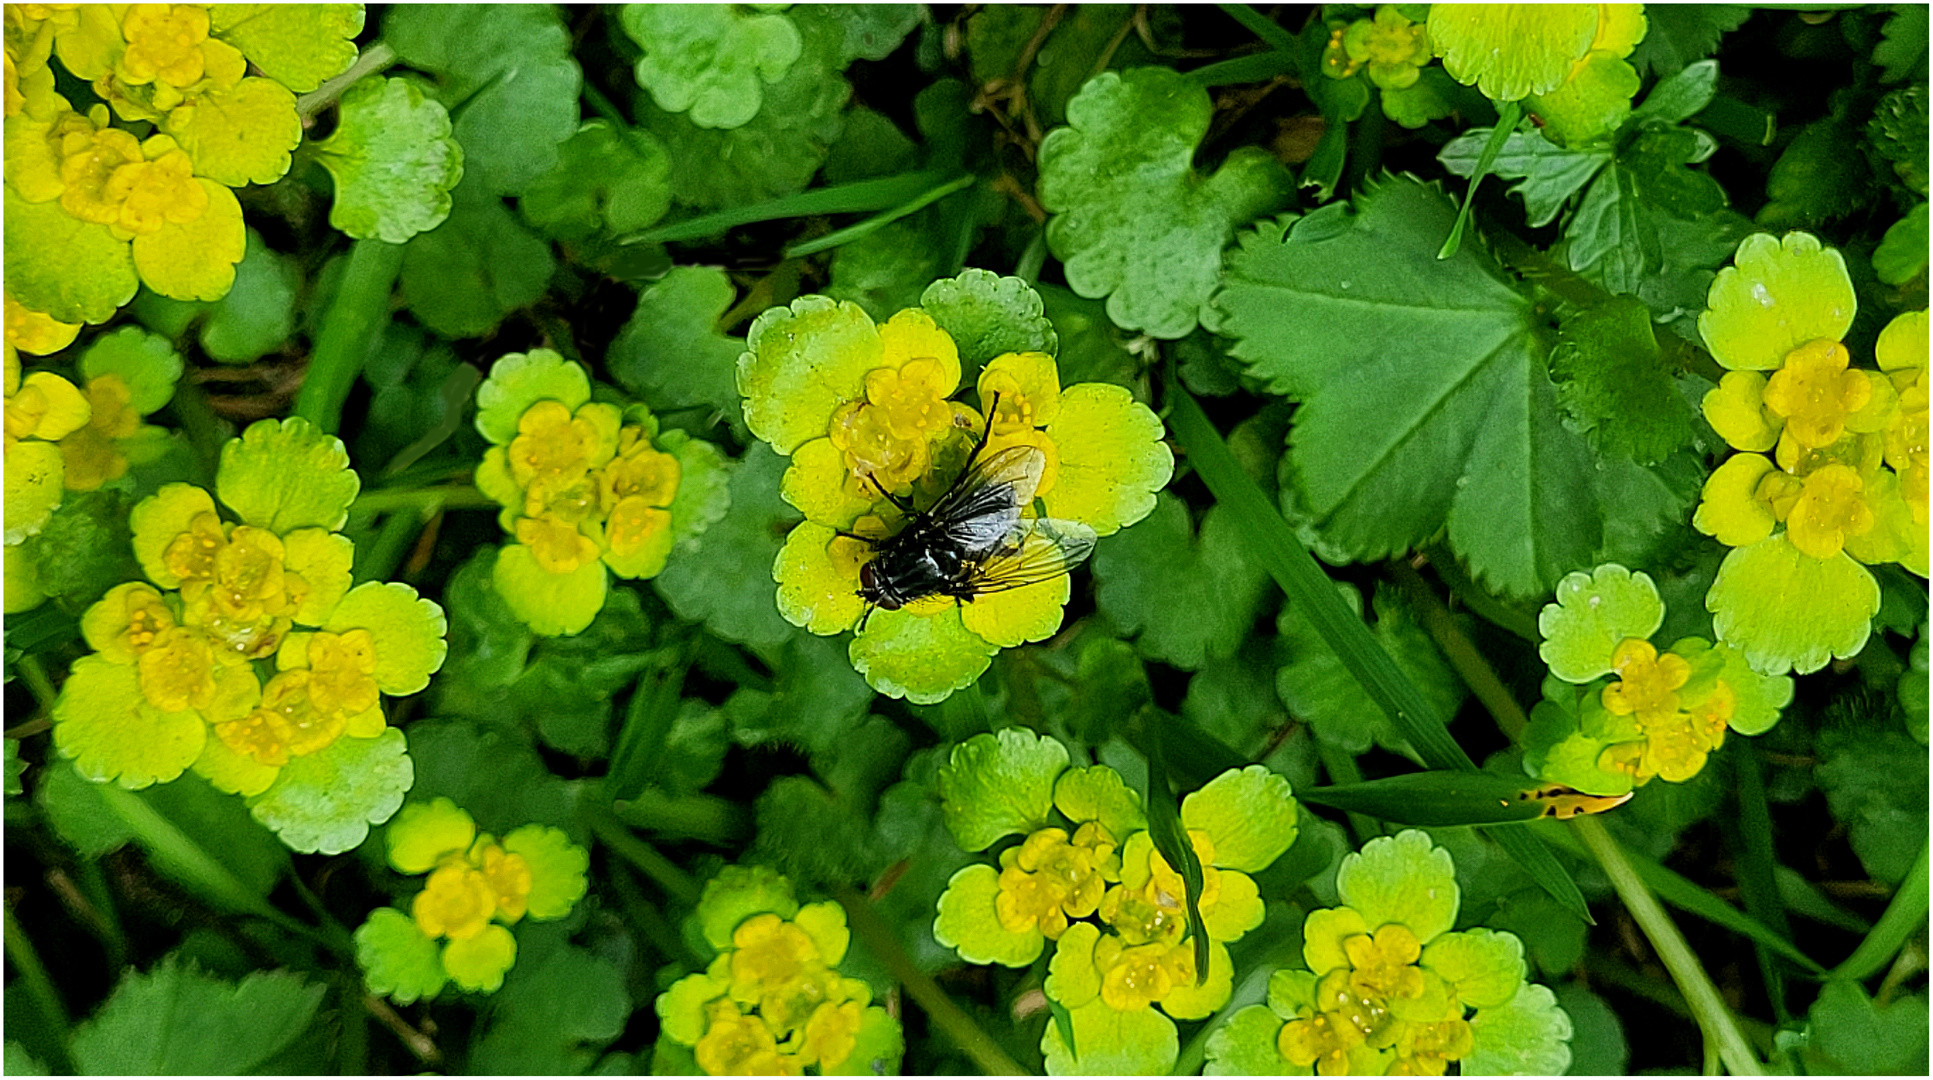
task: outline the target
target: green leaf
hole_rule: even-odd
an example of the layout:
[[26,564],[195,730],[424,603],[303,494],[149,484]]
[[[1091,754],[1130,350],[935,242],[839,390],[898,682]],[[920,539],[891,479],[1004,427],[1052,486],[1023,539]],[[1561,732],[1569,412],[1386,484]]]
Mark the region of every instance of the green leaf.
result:
[[241,50],[260,72],[298,93],[313,90],[325,80],[345,71],[358,56],[354,40],[364,28],[363,4],[225,4],[210,9],[212,34]]
[[486,334],[512,311],[537,301],[547,287],[555,264],[549,246],[520,225],[508,209],[475,181],[458,185],[453,194],[454,202],[448,220],[440,227],[413,237],[405,247],[400,282],[403,299],[427,326],[448,337],[472,337]]
[[578,129],[582,73],[569,54],[571,40],[555,9],[547,5],[450,4],[399,8],[385,17],[384,38],[409,64],[439,76],[441,103],[458,112],[453,134],[463,149],[465,167],[476,185],[493,195],[515,195],[558,163],[558,147]]
[[754,444],[730,476],[730,510],[653,580],[656,589],[682,618],[701,621],[724,639],[763,648],[779,648],[796,635],[796,630],[779,615],[770,589],[755,585],[771,577],[771,568],[781,546],[781,538],[799,515],[779,498],[779,480],[787,463],[762,444]]
[[1928,46],[1928,11],[1913,5],[1902,5],[1894,8],[1882,31],[1884,39],[1873,50],[1872,61],[1884,68],[1882,79],[1887,82],[1899,82],[1917,76],[1924,78],[1927,68]]
[[24,201],[8,184],[4,197],[4,261],[7,268],[7,292],[22,304],[64,322],[104,323],[119,307],[132,299],[139,285],[129,243],[115,239],[106,226],[78,220],[64,212],[57,201],[34,204]]
[[661,417],[681,410],[705,408],[704,415],[685,427],[702,432],[725,420],[741,440],[749,441],[740,407],[735,372],[745,342],[722,333],[718,320],[732,304],[736,292],[724,271],[708,267],[674,267],[659,281],[643,291],[633,312],[605,355],[612,376]]
[[1130,1011],[1118,1011],[1098,998],[1069,1011],[1075,1044],[1082,1052],[1078,1055],[1062,1039],[1057,1025],[1048,1024],[1040,1042],[1050,1075],[1161,1075],[1171,1070],[1180,1047],[1174,1022],[1152,1008]]
[[[48,518],[38,534],[25,540],[18,551],[32,562],[39,592],[71,611],[80,612],[116,585],[141,577],[129,543],[128,514],[132,503],[125,493],[107,489],[84,493],[68,492],[61,506]],[[98,340],[111,341],[138,330],[130,328]]]
[[1874,194],[1873,175],[1860,145],[1858,127],[1835,115],[1816,121],[1801,130],[1773,165],[1765,186],[1768,200],[1755,217],[1758,225],[1771,229],[1815,228],[1843,217],[1868,203]]
[[[1404,774],[1366,782],[1304,789],[1301,796],[1305,801],[1402,824],[1435,828],[1468,825],[1489,825],[1536,820],[1543,817],[1571,817],[1579,810],[1575,795],[1566,789],[1526,788],[1520,778],[1454,770],[1435,770]],[[1591,811],[1609,809],[1623,800],[1614,798],[1587,803]]]
[[671,195],[668,181],[670,166],[663,143],[648,131],[616,128],[602,118],[587,121],[561,146],[557,165],[528,183],[518,204],[525,219],[549,236],[565,240],[581,240],[601,230],[613,233],[634,232],[656,223],[670,207]]
[[1206,831],[1215,845],[1215,866],[1259,874],[1289,849],[1297,834],[1298,810],[1287,780],[1260,765],[1251,765],[1243,769],[1226,771],[1181,801],[1180,818],[1186,829]]
[[[1164,390],[1172,404],[1170,419],[1174,432],[1219,503],[1229,507],[1262,563],[1294,604],[1300,604],[1367,693],[1382,707],[1431,768],[1476,770],[1476,766],[1443,727],[1444,722],[1374,640],[1355,613],[1335,594],[1334,585],[1223,441],[1193,398],[1170,380]],[[1535,838],[1505,830],[1493,837],[1539,884],[1579,917],[1591,921],[1583,897],[1565,870]]]
[[1896,885],[1904,879],[1923,849],[1928,819],[1927,785],[1918,782],[1926,770],[1929,750],[1895,725],[1878,725],[1863,719],[1844,719],[1826,726],[1818,735],[1819,763],[1813,771],[1835,819],[1849,828],[1852,847],[1869,874],[1880,881]]
[[1890,285],[1901,286],[1926,273],[1928,262],[1928,202],[1919,202],[1901,219],[1888,228],[1880,244],[1872,256],[1873,268],[1880,281]]
[[1546,986],[1532,984],[1522,986],[1507,1004],[1480,1010],[1469,1020],[1475,1047],[1460,1064],[1472,1075],[1561,1075],[1571,1066],[1571,1052],[1568,1043],[1573,1034],[1571,1019]]
[[1715,61],[1706,60],[1690,64],[1660,81],[1633,112],[1634,118],[1651,117],[1674,123],[1688,120],[1708,106],[1715,95],[1719,68]]
[[1262,1076],[1287,1074],[1290,1065],[1281,1055],[1276,1044],[1284,1021],[1263,1004],[1242,1007],[1211,1033],[1205,1047],[1206,1062],[1202,1075],[1223,1076]]
[[1068,284],[1081,296],[1107,299],[1108,316],[1119,326],[1163,338],[1180,338],[1194,328],[1220,277],[1222,253],[1237,227],[1285,205],[1292,191],[1287,174],[1273,157],[1256,147],[1237,148],[1212,177],[1197,176],[1190,162],[1212,114],[1209,95],[1169,68],[1138,68],[1123,74],[1105,72],[1089,81],[1067,107],[1071,127],[1053,130],[1040,146],[1040,204],[1057,215],[1048,223],[1048,245],[1064,263]]
[[1020,68],[1023,52],[1032,42],[1035,46],[1025,70],[1027,102],[1043,126],[1065,123],[1068,102],[1104,62],[1116,69],[1153,60],[1131,34],[1125,40],[1120,36],[1134,14],[1132,6],[1120,4],[1084,4],[1068,8],[1042,40],[1035,41],[1049,9],[1026,5],[989,5],[978,10],[966,23],[966,47],[976,85],[1011,79]]
[[1573,1034],[1570,1041],[1571,1061],[1569,1073],[1573,1075],[1627,1075],[1630,1050],[1623,1025],[1615,1011],[1599,996],[1574,981],[1556,987],[1555,996],[1559,1006],[1572,1020]]
[[374,739],[342,737],[321,752],[290,760],[270,787],[247,801],[255,818],[275,831],[292,850],[336,854],[356,847],[366,838],[369,826],[385,822],[399,809],[414,777],[402,731],[390,727]]
[[1908,940],[1922,926],[1928,900],[1929,854],[1925,845],[1906,878],[1890,901],[1879,922],[1872,926],[1854,953],[1832,971],[1835,979],[1862,980],[1878,972],[1894,960]]
[[623,29],[645,52],[636,69],[637,81],[666,112],[688,113],[692,122],[703,128],[736,128],[751,120],[761,110],[763,85],[781,80],[804,50],[802,39],[792,20],[784,16],[710,5],[629,5],[620,10]]
[[374,993],[386,996],[403,1005],[435,998],[448,981],[441,959],[441,946],[438,940],[425,935],[409,916],[393,908],[383,907],[375,909],[353,935],[357,962],[363,971],[365,984]]
[[1628,59],[1633,65],[1661,75],[1668,75],[1710,55],[1715,51],[1722,36],[1743,24],[1752,11],[1747,5],[1654,5],[1646,9],[1647,31]]
[[589,1071],[604,1046],[622,1033],[632,1007],[622,971],[614,961],[568,944],[536,964],[525,962],[512,969],[496,996],[490,1023],[484,1028],[470,1056],[478,1071],[509,1075],[578,1075]]
[[[1541,595],[1564,571],[1589,562],[1602,540],[1602,519],[1591,485],[1594,457],[1582,439],[1563,425],[1544,366],[1541,319],[1536,309],[1503,278],[1500,268],[1473,246],[1447,261],[1435,257],[1454,212],[1442,195],[1412,180],[1392,179],[1360,196],[1357,214],[1335,203],[1293,224],[1281,219],[1244,235],[1217,303],[1226,314],[1220,330],[1241,340],[1233,350],[1269,388],[1303,400],[1290,441],[1295,483],[1324,538],[1360,559],[1382,558],[1418,545],[1447,526],[1451,545],[1482,581],[1513,597]],[[1428,351],[1412,348],[1417,340],[1441,343]]]
[[1102,545],[1095,558],[1096,602],[1103,614],[1126,634],[1135,635],[1142,655],[1196,671],[1212,659],[1232,656],[1249,633],[1267,595],[1267,581],[1234,520],[1215,507],[1204,513],[1199,536],[1191,535],[1188,507],[1181,499],[1164,492],[1157,497],[1156,509],[1146,519],[1121,531]]
[[414,763],[416,779],[410,790],[412,803],[427,803],[438,797],[448,798],[471,814],[481,829],[501,835],[528,822],[562,827],[579,843],[586,842],[588,834],[575,811],[576,787],[551,773],[524,736],[498,728],[484,728],[467,721],[417,721],[409,726],[410,760]]
[[921,293],[939,270],[940,254],[929,229],[921,227],[929,219],[923,216],[891,223],[836,248],[830,267],[832,279],[824,293],[834,299],[855,302],[878,322],[883,322],[900,309],[919,306]]
[[1545,640],[1538,651],[1554,675],[1572,683],[1585,683],[1611,672],[1612,652],[1626,638],[1649,639],[1662,624],[1665,608],[1649,575],[1609,563],[1589,573],[1579,571],[1565,576],[1555,589],[1556,600],[1541,611],[1537,625]]
[[1619,296],[1566,318],[1550,357],[1550,373],[1556,384],[1559,405],[1602,453],[1650,465],[1691,444],[1694,434],[1692,409],[1667,367],[1653,331],[1649,309],[1635,296]]
[[1393,837],[1379,837],[1366,843],[1359,853],[1345,857],[1338,872],[1337,887],[1344,903],[1357,910],[1371,928],[1390,922],[1405,924],[1425,945],[1453,926],[1460,899],[1452,857],[1446,849],[1435,846],[1428,834],[1418,830],[1406,830]]
[[1870,637],[1872,616],[1879,611],[1879,588],[1870,571],[1843,553],[1831,560],[1816,560],[1800,552],[1781,533],[1727,553],[1706,598],[1718,640],[1744,653],[1754,670],[1774,675],[1793,669],[1802,674],[1822,668],[1831,658],[1856,656]]
[[353,237],[399,244],[444,222],[452,210],[452,192],[464,175],[464,150],[453,137],[450,119],[442,104],[426,98],[416,84],[403,78],[360,81],[343,94],[337,131],[314,146],[319,160],[334,178],[337,193],[330,214],[331,225]]
[[223,363],[244,365],[286,345],[296,326],[294,308],[298,285],[298,271],[290,259],[267,247],[260,235],[251,229],[248,233],[246,254],[236,268],[235,282],[227,294],[211,306],[209,316],[200,329],[199,339],[208,356]]
[[1017,728],[1006,728],[995,734],[978,735],[952,748],[948,763],[939,770],[937,784],[948,826],[963,851],[982,851],[1007,834],[1025,833],[1045,825],[1053,807],[1054,780],[1068,767],[1068,750],[1056,740]]
[[[1553,220],[1571,197],[1579,191],[1612,159],[1612,153],[1604,148],[1562,148],[1537,132],[1512,131],[1491,163],[1491,173],[1501,178],[1521,181],[1507,190],[1523,198],[1528,224],[1539,228]],[[1452,174],[1471,177],[1490,138],[1490,128],[1471,129],[1443,147],[1437,158]]]
[[970,380],[982,365],[1002,354],[1012,352],[1040,352],[1052,355],[1059,351],[1059,339],[1052,324],[1043,314],[1043,300],[1026,281],[969,268],[956,277],[933,281],[920,296],[919,304],[953,340],[958,350],[965,380]]
[[233,1075],[255,1072],[308,1030],[324,997],[324,987],[287,972],[258,972],[234,984],[201,973],[195,966],[169,958],[145,974],[132,972],[124,976],[100,1011],[74,1031],[71,1053],[83,1073],[98,1075]]
[[1906,995],[1881,1008],[1855,982],[1835,979],[1825,984],[1807,1015],[1807,1036],[1804,1054],[1809,1071],[1821,1074],[1842,1073],[1917,1075],[1926,1072],[1928,1059],[1928,1005],[1925,994]]
[[[1293,715],[1309,724],[1320,741],[1354,755],[1376,745],[1401,753],[1411,753],[1402,734],[1373,702],[1363,698],[1359,683],[1307,615],[1293,604],[1285,605],[1277,620],[1282,662],[1273,678],[1277,694]],[[1453,716],[1466,694],[1461,680],[1447,664],[1410,607],[1396,591],[1387,589],[1376,592],[1373,637],[1442,716]],[[1338,582],[1334,588],[1360,619],[1362,600],[1354,586]]]
[[1879,101],[1867,126],[1867,135],[1875,151],[1891,165],[1899,181],[1924,197],[1928,190],[1928,92],[1924,82],[1894,91]]
[[301,528],[316,527],[332,531],[340,529],[360,488],[360,479],[349,466],[347,452],[339,439],[321,432],[302,418],[259,421],[222,447],[216,486],[217,496],[247,523],[284,535]]

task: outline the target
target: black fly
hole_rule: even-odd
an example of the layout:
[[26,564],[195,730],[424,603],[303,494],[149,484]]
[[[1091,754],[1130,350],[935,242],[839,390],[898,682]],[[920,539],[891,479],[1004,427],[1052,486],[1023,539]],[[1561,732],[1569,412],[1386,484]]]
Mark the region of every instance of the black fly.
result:
[[922,512],[881,489],[881,493],[911,517],[900,531],[882,540],[843,534],[871,545],[876,554],[860,568],[859,596],[869,604],[858,626],[862,631],[874,607],[896,610],[914,601],[939,595],[967,603],[979,596],[1047,581],[1066,573],[1088,557],[1097,538],[1091,528],[1078,522],[1021,516],[1033,501],[1045,463],[1045,452],[1032,445],[1010,446],[983,457],[991,427],[991,409],[987,427],[960,475],[932,505]]

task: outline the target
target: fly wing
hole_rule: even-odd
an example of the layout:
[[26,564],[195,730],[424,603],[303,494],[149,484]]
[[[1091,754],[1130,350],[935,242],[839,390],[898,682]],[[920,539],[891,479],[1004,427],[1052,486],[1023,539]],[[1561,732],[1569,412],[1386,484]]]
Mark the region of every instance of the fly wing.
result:
[[976,461],[923,516],[935,539],[945,539],[973,557],[1005,547],[1017,528],[1021,509],[1032,502],[1046,460],[1043,451],[1032,445],[1009,446]]
[[1091,528],[1078,522],[1054,519],[1022,519],[999,550],[976,565],[967,580],[973,596],[1010,590],[1050,580],[1067,573],[1090,555],[1097,537]]

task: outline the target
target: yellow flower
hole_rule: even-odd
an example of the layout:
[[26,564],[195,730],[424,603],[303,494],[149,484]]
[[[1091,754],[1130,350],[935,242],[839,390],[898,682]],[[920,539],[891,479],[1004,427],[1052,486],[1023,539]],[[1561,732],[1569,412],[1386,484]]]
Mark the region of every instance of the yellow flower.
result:
[[1093,954],[1094,966],[1102,973],[1101,998],[1111,1007],[1122,1012],[1143,1009],[1167,997],[1177,986],[1194,984],[1196,971],[1192,944],[1169,944],[1157,942],[1135,945],[1126,944],[1124,938],[1108,935],[1096,941]]
[[8,364],[18,365],[16,351],[36,355],[46,355],[63,349],[72,343],[79,331],[80,324],[65,323],[20,304],[10,293],[4,293],[5,340]]
[[1081,918],[1095,913],[1105,893],[1107,882],[1102,869],[1114,845],[1098,822],[1083,825],[1072,844],[1062,829],[1050,828],[1033,832],[1021,846],[1003,852],[995,907],[1002,926],[1016,933],[1036,927],[1049,939],[1058,939],[1067,929],[1070,918]]
[[1783,366],[1770,377],[1763,392],[1763,403],[1772,413],[1786,420],[1786,431],[1803,447],[1820,448],[1838,441],[1845,432],[1847,417],[1864,407],[1872,397],[1872,387],[1866,372],[1848,370],[1849,354],[1840,343],[1819,338],[1789,353]]
[[1612,669],[1621,679],[1602,690],[1602,704],[1615,716],[1637,715],[1640,722],[1677,712],[1679,702],[1678,691],[1690,678],[1690,665],[1681,657],[1669,652],[1660,656],[1654,646],[1641,639],[1627,637],[1613,652]]
[[475,937],[487,926],[497,907],[497,896],[482,872],[460,859],[452,859],[431,873],[422,892],[412,900],[411,915],[426,935],[431,937],[446,936],[453,940],[463,940]]
[[1364,1034],[1354,1026],[1327,1012],[1306,1011],[1310,1014],[1285,1023],[1278,1036],[1277,1047],[1282,1056],[1291,1063],[1304,1068],[1315,1067],[1317,1074],[1325,1076],[1349,1075],[1349,1051],[1364,1044]]
[[799,1075],[803,1069],[794,1057],[777,1053],[776,1039],[761,1019],[741,1014],[729,998],[716,1000],[710,1007],[710,1023],[704,1035],[694,1047],[694,1055],[701,1069],[710,1075]]
[[1860,496],[1866,485],[1858,473],[1846,465],[1831,464],[1820,467],[1805,477],[1803,491],[1792,508],[1787,520],[1787,534],[1793,545],[1805,554],[1818,559],[1829,559],[1841,553],[1848,539],[1863,535],[1873,528],[1875,515]]
[[84,392],[89,401],[91,416],[88,425],[59,440],[65,464],[64,484],[68,491],[93,490],[126,474],[129,465],[127,457],[114,444],[114,440],[131,436],[141,427],[140,414],[131,406],[131,390],[119,375],[108,373],[89,380]]
[[765,912],[744,921],[733,933],[734,951],[730,954],[731,996],[746,1002],[758,1001],[768,987],[777,987],[796,979],[813,965],[824,966],[818,948],[804,930],[773,913]]
[[261,702],[255,709],[240,719],[215,724],[215,734],[235,752],[267,766],[285,766],[291,757],[312,754],[334,743],[346,729],[348,717],[343,713],[319,709],[311,696],[314,674],[306,669],[280,672],[262,688]]
[[514,533],[518,542],[528,547],[538,564],[546,571],[557,574],[568,574],[598,559],[598,548],[594,541],[583,535],[575,525],[554,514],[538,517],[517,518]]
[[1421,956],[1421,944],[1407,927],[1397,924],[1386,924],[1371,934],[1357,934],[1344,940],[1343,949],[1354,969],[1350,976],[1351,987],[1364,998],[1412,998],[1422,995],[1424,988],[1422,973],[1415,965]]
[[520,854],[506,852],[496,843],[481,843],[473,856],[483,877],[496,897],[495,915],[507,922],[516,922],[525,914],[533,885],[533,875],[527,860]]
[[196,629],[185,627],[171,627],[158,633],[154,641],[138,655],[137,663],[142,691],[149,701],[164,712],[176,712],[208,706],[215,694],[214,657],[205,636]]

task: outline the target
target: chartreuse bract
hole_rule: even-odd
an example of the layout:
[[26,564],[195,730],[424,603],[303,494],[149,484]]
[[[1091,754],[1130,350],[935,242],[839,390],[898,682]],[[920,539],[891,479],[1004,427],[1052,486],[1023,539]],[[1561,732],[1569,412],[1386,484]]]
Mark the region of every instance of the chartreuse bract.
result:
[[1662,649],[1649,639],[1664,622],[1665,607],[1650,576],[1608,563],[1590,573],[1576,572],[1558,582],[1555,602],[1545,607],[1537,623],[1544,640],[1539,651],[1551,672],[1524,738],[1526,768],[1532,775],[1597,795],[1622,795],[1656,778],[1681,783],[1694,777],[1723,742],[1728,730],[1755,736],[1771,728],[1793,696],[1790,677],[1756,673],[1741,650],[1689,636]]
[[355,933],[356,955],[370,989],[404,1004],[435,997],[449,982],[466,991],[490,993],[498,989],[517,956],[517,941],[510,928],[524,919],[547,921],[564,918],[585,893],[588,854],[557,828],[534,824],[519,826],[500,839],[479,831],[472,817],[445,797],[405,807],[385,829],[388,865],[404,875],[428,875],[404,909],[378,907]]
[[704,971],[680,978],[656,998],[655,1009],[661,1025],[656,1073],[699,1072],[709,1075],[801,1075],[811,1068],[821,1075],[896,1075],[905,1044],[899,1021],[873,1001],[872,986],[838,971],[851,939],[843,907],[831,901],[800,904],[788,878],[760,866],[727,866],[706,884],[689,921],[687,935],[708,962]]
[[1027,967],[1051,947],[1044,993],[1067,1012],[1071,1043],[1058,1024],[1049,1024],[1040,1044],[1050,1074],[1159,1073],[1172,1069],[1179,1048],[1175,1020],[1205,1019],[1228,1001],[1233,979],[1228,947],[1262,922],[1265,908],[1251,874],[1264,870],[1295,842],[1298,809],[1286,780],[1258,765],[1226,772],[1182,800],[1180,818],[1204,876],[1196,907],[1209,942],[1207,971],[1198,970],[1183,877],[1155,848],[1140,798],[1107,766],[1072,767],[1064,744],[1017,728],[978,736],[956,747],[937,778],[947,824],[963,850],[982,851],[1015,834],[1021,840],[1000,850],[996,864],[973,863],[954,874],[940,900],[933,936],[971,963]]
[[1513,934],[1478,927],[1456,931],[1460,896],[1451,855],[1419,830],[1373,839],[1343,860],[1335,878],[1342,905],[1311,911],[1303,923],[1302,966],[1277,969],[1269,979],[1267,1004],[1244,1007],[1208,1039],[1208,1075],[1443,1075],[1454,1064],[1462,1074],[1557,1075],[1569,1068],[1572,1022],[1548,988],[1527,982],[1523,943]]
[[341,442],[299,419],[259,421],[222,448],[214,493],[186,483],[169,483],[132,507],[132,551],[146,578],[114,586],[81,616],[80,632],[93,652],[75,662],[52,710],[54,743],[84,777],[134,790],[169,781],[191,768],[220,790],[244,797],[253,815],[297,851],[339,852],[354,846],[398,809],[414,775],[401,732],[388,727],[381,697],[422,691],[446,654],[443,609],[403,583],[367,582],[351,587],[352,543],[338,531],[360,486]]
[[724,514],[730,502],[724,460],[711,444],[677,431],[663,431],[645,406],[594,401],[586,370],[549,349],[499,358],[478,391],[477,429],[492,443],[476,473],[478,488],[503,506],[498,519],[514,540],[499,551],[494,568],[495,588],[521,620],[542,635],[574,634],[584,629],[604,606],[610,575],[638,580],[658,575],[678,542],[695,536]]
[[[63,324],[103,323],[142,286],[179,300],[216,300],[228,293],[247,243],[236,187],[272,183],[287,173],[304,130],[295,99],[354,62],[364,14],[360,4],[250,5],[141,4],[113,5],[7,4],[4,23],[6,148],[5,251],[10,302]],[[87,87],[95,102],[77,109],[57,88],[51,57]]]
[[1879,585],[1866,565],[1895,562],[1924,579],[1928,570],[1928,322],[1925,310],[1900,313],[1879,334],[1873,368],[1855,366],[1843,342],[1858,305],[1842,256],[1807,233],[1749,235],[1712,284],[1698,330],[1726,374],[1702,402],[1707,421],[1738,452],[1723,461],[1706,482],[1692,523],[1730,548],[1706,599],[1719,640],[1740,650],[1753,667],[1765,672],[1814,671],[1833,658],[1853,657],[1865,646],[1880,603]]
[[[1045,461],[1034,500],[1021,514],[1077,522],[1104,537],[1147,516],[1174,467],[1159,420],[1124,387],[1102,383],[1061,384],[1050,331],[1035,330],[1041,301],[1022,283],[975,271],[928,288],[924,308],[903,309],[879,325],[855,304],[811,295],[761,314],[749,331],[736,375],[749,429],[790,461],[781,483],[781,495],[806,518],[791,531],[773,567],[780,613],[793,624],[827,637],[855,629],[849,659],[877,691],[919,703],[937,702],[980,676],[997,650],[1047,638],[1058,630],[1072,588],[1066,575],[963,602],[937,596],[869,615],[859,594],[860,569],[872,555],[872,541],[894,535],[909,519],[898,503],[927,508],[957,479],[984,434],[983,457],[1021,444],[1038,448]],[[940,320],[960,318],[950,296],[986,292],[991,326],[973,326],[975,348],[989,341],[1031,342],[1034,347],[983,354],[973,389],[978,408],[954,399],[968,373],[959,344]]]

